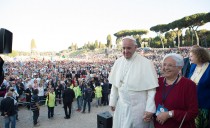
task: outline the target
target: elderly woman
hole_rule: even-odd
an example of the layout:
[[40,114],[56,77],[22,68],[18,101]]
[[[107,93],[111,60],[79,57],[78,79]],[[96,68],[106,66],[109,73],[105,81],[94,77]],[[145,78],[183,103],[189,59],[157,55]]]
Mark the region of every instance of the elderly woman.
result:
[[155,99],[156,108],[157,108],[154,122],[155,128],[179,128],[180,126],[183,128],[195,128],[195,124],[194,119],[196,118],[198,111],[198,107],[196,90],[196,86],[194,82],[187,78],[183,77],[179,74],[184,64],[183,57],[180,55],[175,53],[171,53],[166,55],[163,59],[162,66],[162,71],[163,77],[158,78],[159,86],[156,90]]
[[195,121],[196,125],[197,128],[205,128],[210,127],[210,64],[209,66],[210,57],[209,53],[203,48],[195,48],[197,49],[192,49],[190,52],[190,59],[192,64],[189,76],[190,79],[196,83],[197,87],[197,94],[198,98],[199,112],[197,117]]

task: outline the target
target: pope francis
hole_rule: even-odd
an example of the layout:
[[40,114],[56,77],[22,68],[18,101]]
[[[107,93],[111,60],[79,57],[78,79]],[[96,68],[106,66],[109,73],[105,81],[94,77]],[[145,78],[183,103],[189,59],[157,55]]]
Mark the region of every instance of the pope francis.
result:
[[146,58],[135,52],[137,47],[136,40],[131,36],[127,36],[122,39],[123,56],[116,60],[109,76],[109,81],[112,85],[109,106],[111,106],[111,110],[114,111],[113,122],[113,128],[148,128],[150,123],[151,118],[156,109],[154,100],[155,90],[158,85],[157,73],[156,72],[154,66],[152,62]]

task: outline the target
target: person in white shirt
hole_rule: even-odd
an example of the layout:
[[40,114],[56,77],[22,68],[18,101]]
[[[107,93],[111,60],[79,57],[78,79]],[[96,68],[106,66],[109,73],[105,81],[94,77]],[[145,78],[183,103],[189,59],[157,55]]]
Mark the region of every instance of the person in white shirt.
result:
[[44,84],[41,79],[39,86],[38,84],[38,89],[37,87],[38,91],[38,94],[40,105],[43,105],[44,103],[44,97],[45,93],[44,90],[44,86],[43,86]]

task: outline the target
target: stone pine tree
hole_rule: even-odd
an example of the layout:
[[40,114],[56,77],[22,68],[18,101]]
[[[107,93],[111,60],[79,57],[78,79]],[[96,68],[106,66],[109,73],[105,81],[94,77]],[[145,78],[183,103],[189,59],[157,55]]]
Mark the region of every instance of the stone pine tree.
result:
[[167,24],[160,24],[155,26],[154,26],[150,28],[150,30],[156,32],[158,37],[159,37],[162,45],[162,48],[166,47],[164,45],[164,40],[163,42],[164,38],[163,40],[163,34],[168,31],[170,30],[170,29]]
[[33,38],[31,41],[31,53],[34,53],[36,50],[37,49],[35,40]]
[[[119,43],[122,39],[123,37],[128,36],[133,36],[134,38],[137,37],[140,39],[142,38],[140,38],[142,34],[143,35],[146,34],[150,31],[141,29],[138,29],[134,30],[123,30],[119,31],[113,35],[116,37],[116,42],[117,48],[120,48],[121,47]],[[139,41],[141,40],[136,40]],[[139,44],[140,46],[140,41]]]

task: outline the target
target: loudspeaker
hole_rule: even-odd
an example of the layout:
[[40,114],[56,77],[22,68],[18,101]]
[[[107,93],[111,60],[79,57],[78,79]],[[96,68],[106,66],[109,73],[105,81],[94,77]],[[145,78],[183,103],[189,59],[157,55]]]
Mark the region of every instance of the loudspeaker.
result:
[[12,32],[11,32],[8,30],[1,28],[0,31],[0,53],[12,53],[12,42],[13,36]]
[[104,113],[97,114],[97,128],[112,128],[112,119],[113,121],[112,116],[109,112],[102,112]]

